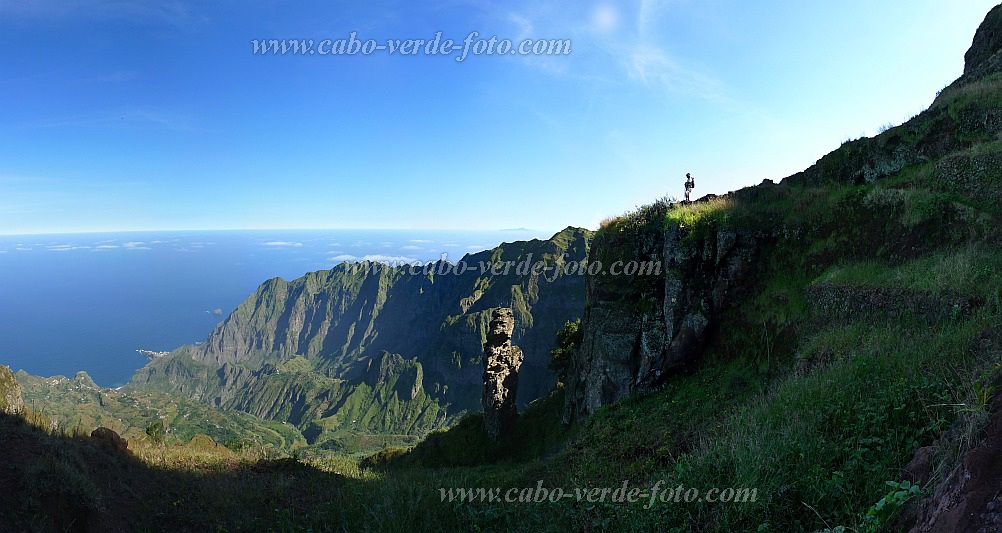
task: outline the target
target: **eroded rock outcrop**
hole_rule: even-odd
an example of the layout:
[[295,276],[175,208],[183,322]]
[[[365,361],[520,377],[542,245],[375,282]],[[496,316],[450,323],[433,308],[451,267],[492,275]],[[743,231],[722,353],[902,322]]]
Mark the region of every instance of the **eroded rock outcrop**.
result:
[[993,8],[988,14],[976,32],[971,46],[965,55],[965,63],[964,74],[969,75],[975,73],[979,67],[986,67],[985,63],[990,61],[1002,47],[1002,5]]
[[[999,480],[1002,476],[1002,403],[1002,397],[995,397],[990,406],[991,415],[986,426],[984,440],[961,457],[955,468],[945,474],[945,479],[935,485],[935,491],[919,501],[907,511],[901,522],[907,527],[900,529],[916,533],[929,533],[943,531],[965,531],[981,533],[1002,531],[1002,499]],[[927,488],[934,458],[935,445],[917,450],[913,459],[904,470],[906,475]]]
[[519,368],[524,360],[521,349],[511,344],[511,340],[514,327],[514,316],[511,308],[500,308],[492,311],[486,342],[483,347],[484,385],[483,396],[484,420],[484,428],[490,438],[497,442],[512,431],[517,414],[516,401]]
[[105,427],[97,427],[91,434],[92,439],[99,443],[117,451],[124,452],[128,450],[128,441],[123,438],[115,431]]
[[23,404],[21,388],[10,368],[0,365],[0,412],[12,414],[18,413],[23,410]]

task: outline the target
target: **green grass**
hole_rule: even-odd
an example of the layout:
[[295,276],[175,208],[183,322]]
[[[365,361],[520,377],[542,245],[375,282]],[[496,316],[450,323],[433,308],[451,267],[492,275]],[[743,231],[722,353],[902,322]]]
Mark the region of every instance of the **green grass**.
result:
[[986,103],[990,102],[1002,105],[1002,73],[996,73],[977,81],[957,86],[950,86],[939,93],[930,109],[934,109],[946,107],[952,110],[965,106],[973,102],[980,103]]
[[548,396],[532,402],[517,419],[513,434],[498,444],[490,441],[483,429],[483,413],[469,413],[448,429],[432,432],[417,445],[409,448],[389,447],[367,458],[364,464],[379,469],[465,467],[498,463],[524,463],[560,449],[574,429],[559,423],[564,403],[563,387],[558,387]]
[[[968,350],[976,338],[999,321],[999,306],[991,305],[966,318],[934,325],[899,317],[867,318],[845,324],[830,324],[800,334],[799,357],[779,357],[774,372],[757,372],[756,347],[736,354],[709,353],[713,362],[692,374],[677,376],[660,392],[647,397],[633,397],[599,409],[561,451],[538,458],[501,461],[507,469],[457,467],[436,471],[458,486],[485,484],[515,487],[534,486],[541,479],[546,487],[618,487],[625,479],[631,486],[650,487],[662,480],[667,486],[756,488],[760,500],[745,504],[659,504],[650,510],[639,504],[584,505],[573,502],[545,505],[465,504],[458,509],[465,527],[490,529],[502,523],[551,529],[615,526],[626,529],[731,530],[781,531],[822,529],[836,524],[863,528],[867,511],[887,492],[886,482],[898,479],[898,471],[917,447],[930,444],[952,422],[963,419],[969,447],[986,420],[983,380],[1000,364],[998,355],[987,358]],[[470,440],[479,434],[475,416],[430,442],[443,457],[458,457],[475,449],[482,452],[458,461],[465,465],[490,462],[486,441]],[[397,449],[389,460],[420,467],[420,453],[408,455]],[[711,352],[730,349],[724,338],[711,345]],[[960,452],[943,449],[943,465]],[[815,362],[808,371],[799,367],[799,359]],[[974,261],[982,266],[995,259],[982,257]],[[425,467],[449,466],[428,462]],[[902,268],[919,268],[919,262]],[[778,281],[766,287],[783,287]]]
[[[885,481],[897,479],[898,471],[918,446],[927,445],[958,416],[958,405],[973,405],[972,373],[995,363],[974,360],[966,350],[974,338],[998,319],[998,310],[930,330],[927,325],[887,321],[881,324],[858,324],[821,331],[807,342],[808,357],[825,357],[825,364],[806,374],[791,369],[775,379],[745,375],[746,384],[734,383],[742,373],[741,362],[734,361],[674,380],[665,391],[646,398],[632,398],[600,409],[588,422],[579,439],[552,458],[513,467],[492,483],[531,487],[540,478],[550,487],[581,485],[615,487],[627,479],[632,486],[649,487],[662,480],[669,486],[700,487],[754,487],[761,498],[753,504],[720,504],[660,505],[652,510],[639,505],[618,504],[589,508],[580,505],[478,506],[472,523],[486,527],[486,517],[520,523],[582,528],[606,521],[628,528],[677,527],[681,530],[748,530],[781,531],[821,529],[827,524],[858,525],[867,509],[885,493]],[[468,473],[488,477],[489,472],[476,469]],[[807,510],[806,504],[821,511],[821,517]],[[760,384],[765,383],[765,394],[758,393]]]
[[863,261],[833,266],[815,281],[852,286],[869,286],[925,292],[935,295],[976,295],[997,299],[1002,292],[1002,272],[996,266],[1002,264],[1002,251],[980,244],[972,244],[939,251],[929,256],[918,258],[896,266],[888,266],[875,261]]
[[[906,167],[899,175],[875,184],[760,188],[742,190],[712,203],[677,206],[663,210],[666,223],[680,225],[701,240],[730,226],[775,237],[757,259],[754,285],[736,308],[727,310],[697,372],[674,377],[662,392],[646,398],[631,398],[603,408],[590,418],[580,437],[546,467],[536,467],[554,476],[548,481],[613,484],[625,478],[641,486],[664,479],[693,486],[756,486],[765,497],[754,505],[668,507],[655,513],[631,507],[587,509],[574,505],[548,516],[570,527],[588,527],[612,517],[613,523],[639,528],[676,526],[681,530],[744,530],[777,531],[822,529],[837,524],[859,529],[868,510],[887,493],[887,481],[894,480],[917,446],[929,444],[952,422],[959,421],[966,444],[944,443],[954,457],[973,441],[984,420],[985,374],[997,365],[998,356],[974,358],[968,347],[999,320],[1000,255],[990,243],[994,232],[986,206],[957,192],[930,188],[932,163]],[[816,323],[806,294],[810,284],[827,281],[866,290],[891,288],[940,296],[968,296],[983,303],[970,314],[931,324],[909,314],[864,313],[836,323]],[[629,253],[628,242],[642,242],[657,204],[608,222],[595,243],[617,253]],[[976,145],[967,150],[989,155],[994,148]],[[633,283],[633,294],[642,295],[649,289]],[[974,383],[981,383],[981,401]]]
[[694,227],[699,223],[705,224],[712,220],[722,220],[734,206],[735,202],[733,198],[724,196],[706,201],[686,204],[682,203],[677,204],[666,212],[666,220],[682,227]]

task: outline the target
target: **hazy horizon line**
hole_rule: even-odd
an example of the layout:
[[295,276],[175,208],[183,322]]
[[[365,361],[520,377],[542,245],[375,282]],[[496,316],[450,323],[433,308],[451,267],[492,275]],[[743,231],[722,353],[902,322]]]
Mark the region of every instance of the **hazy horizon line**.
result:
[[222,228],[200,229],[146,229],[62,231],[52,231],[9,233],[0,231],[0,237],[36,236],[53,235],[85,235],[137,233],[170,233],[193,232],[281,232],[304,231],[403,231],[426,232],[531,232],[558,232],[563,229],[534,229],[521,227],[496,229],[486,228],[463,229],[441,228],[364,228],[343,227],[339,228]]

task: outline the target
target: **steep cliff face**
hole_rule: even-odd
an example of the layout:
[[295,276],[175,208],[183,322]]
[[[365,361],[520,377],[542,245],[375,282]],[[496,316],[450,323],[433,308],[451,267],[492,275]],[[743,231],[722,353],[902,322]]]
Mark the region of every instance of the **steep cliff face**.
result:
[[561,268],[567,262],[581,262],[586,256],[591,236],[587,230],[567,228],[545,241],[537,240],[504,244],[495,249],[468,255],[455,265],[442,262],[415,270],[369,263],[342,265],[288,282],[277,278],[266,282],[215,329],[204,344],[176,349],[171,355],[152,362],[135,374],[129,387],[177,392],[220,407],[237,409],[306,426],[316,419],[330,419],[340,403],[378,370],[377,361],[388,362],[384,352],[416,363],[418,386],[397,396],[405,402],[424,396],[441,410],[449,403],[451,412],[479,408],[482,386],[481,352],[492,308],[512,307],[518,326],[512,335],[527,353],[518,400],[522,405],[548,392],[555,380],[547,365],[557,330],[568,320],[579,318],[584,301],[584,276]]
[[391,386],[401,400],[411,401],[416,399],[423,390],[423,366],[415,360],[405,360],[400,355],[383,352],[376,358],[370,361],[364,379],[365,383],[374,388],[387,385]]
[[997,53],[1002,47],[1002,5],[993,8],[988,14],[976,32],[971,46],[965,55],[965,62],[964,75],[969,76],[976,73],[980,69],[987,71],[998,71],[998,65],[990,63],[999,61],[1002,57],[995,57]]
[[669,372],[691,362],[702,350],[720,314],[742,290],[753,271],[753,265],[762,243],[768,240],[767,236],[745,229],[725,229],[714,223],[698,228],[669,217],[669,205],[658,202],[635,217],[617,220],[602,230],[594,242],[589,262],[608,266],[619,261],[625,265],[635,262],[640,273],[633,276],[608,274],[588,277],[586,285],[587,304],[582,323],[583,336],[578,355],[572,360],[566,389],[568,408],[565,420],[577,415],[587,416],[599,407],[634,393],[650,392],[663,384]]

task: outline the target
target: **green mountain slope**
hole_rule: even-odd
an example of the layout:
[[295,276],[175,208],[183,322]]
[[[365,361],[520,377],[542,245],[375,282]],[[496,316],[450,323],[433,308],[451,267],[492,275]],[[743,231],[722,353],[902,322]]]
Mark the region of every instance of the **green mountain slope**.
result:
[[183,397],[155,391],[130,392],[98,387],[84,371],[70,379],[62,376],[38,377],[20,371],[15,375],[21,389],[25,406],[45,416],[52,427],[61,432],[88,434],[95,428],[101,426],[111,429],[128,439],[145,440],[147,427],[158,422],[165,428],[165,436],[168,440],[187,442],[197,434],[209,435],[214,441],[236,447],[255,442],[277,448],[289,448],[305,445],[305,437],[294,427],[278,422],[263,420],[249,414],[235,411],[225,412]]
[[[519,393],[523,404],[548,392],[555,380],[547,365],[557,328],[580,315],[584,296],[584,276],[561,268],[567,262],[579,263],[586,257],[591,236],[587,230],[567,228],[545,241],[536,240],[503,244],[495,249],[465,256],[457,265],[466,265],[462,272],[442,261],[425,269],[393,268],[373,263],[345,264],[289,282],[276,278],[265,283],[212,332],[205,344],[183,347],[139,370],[127,388],[175,393],[219,407],[244,411],[264,418],[291,422],[314,440],[351,429],[415,434],[446,423],[450,412],[479,408],[482,382],[480,356],[490,308],[511,305],[518,316],[515,337],[528,355],[522,369]],[[387,366],[422,377],[411,392],[393,390],[390,382],[375,384],[365,378],[371,365]],[[364,414],[378,408],[398,415]]]

